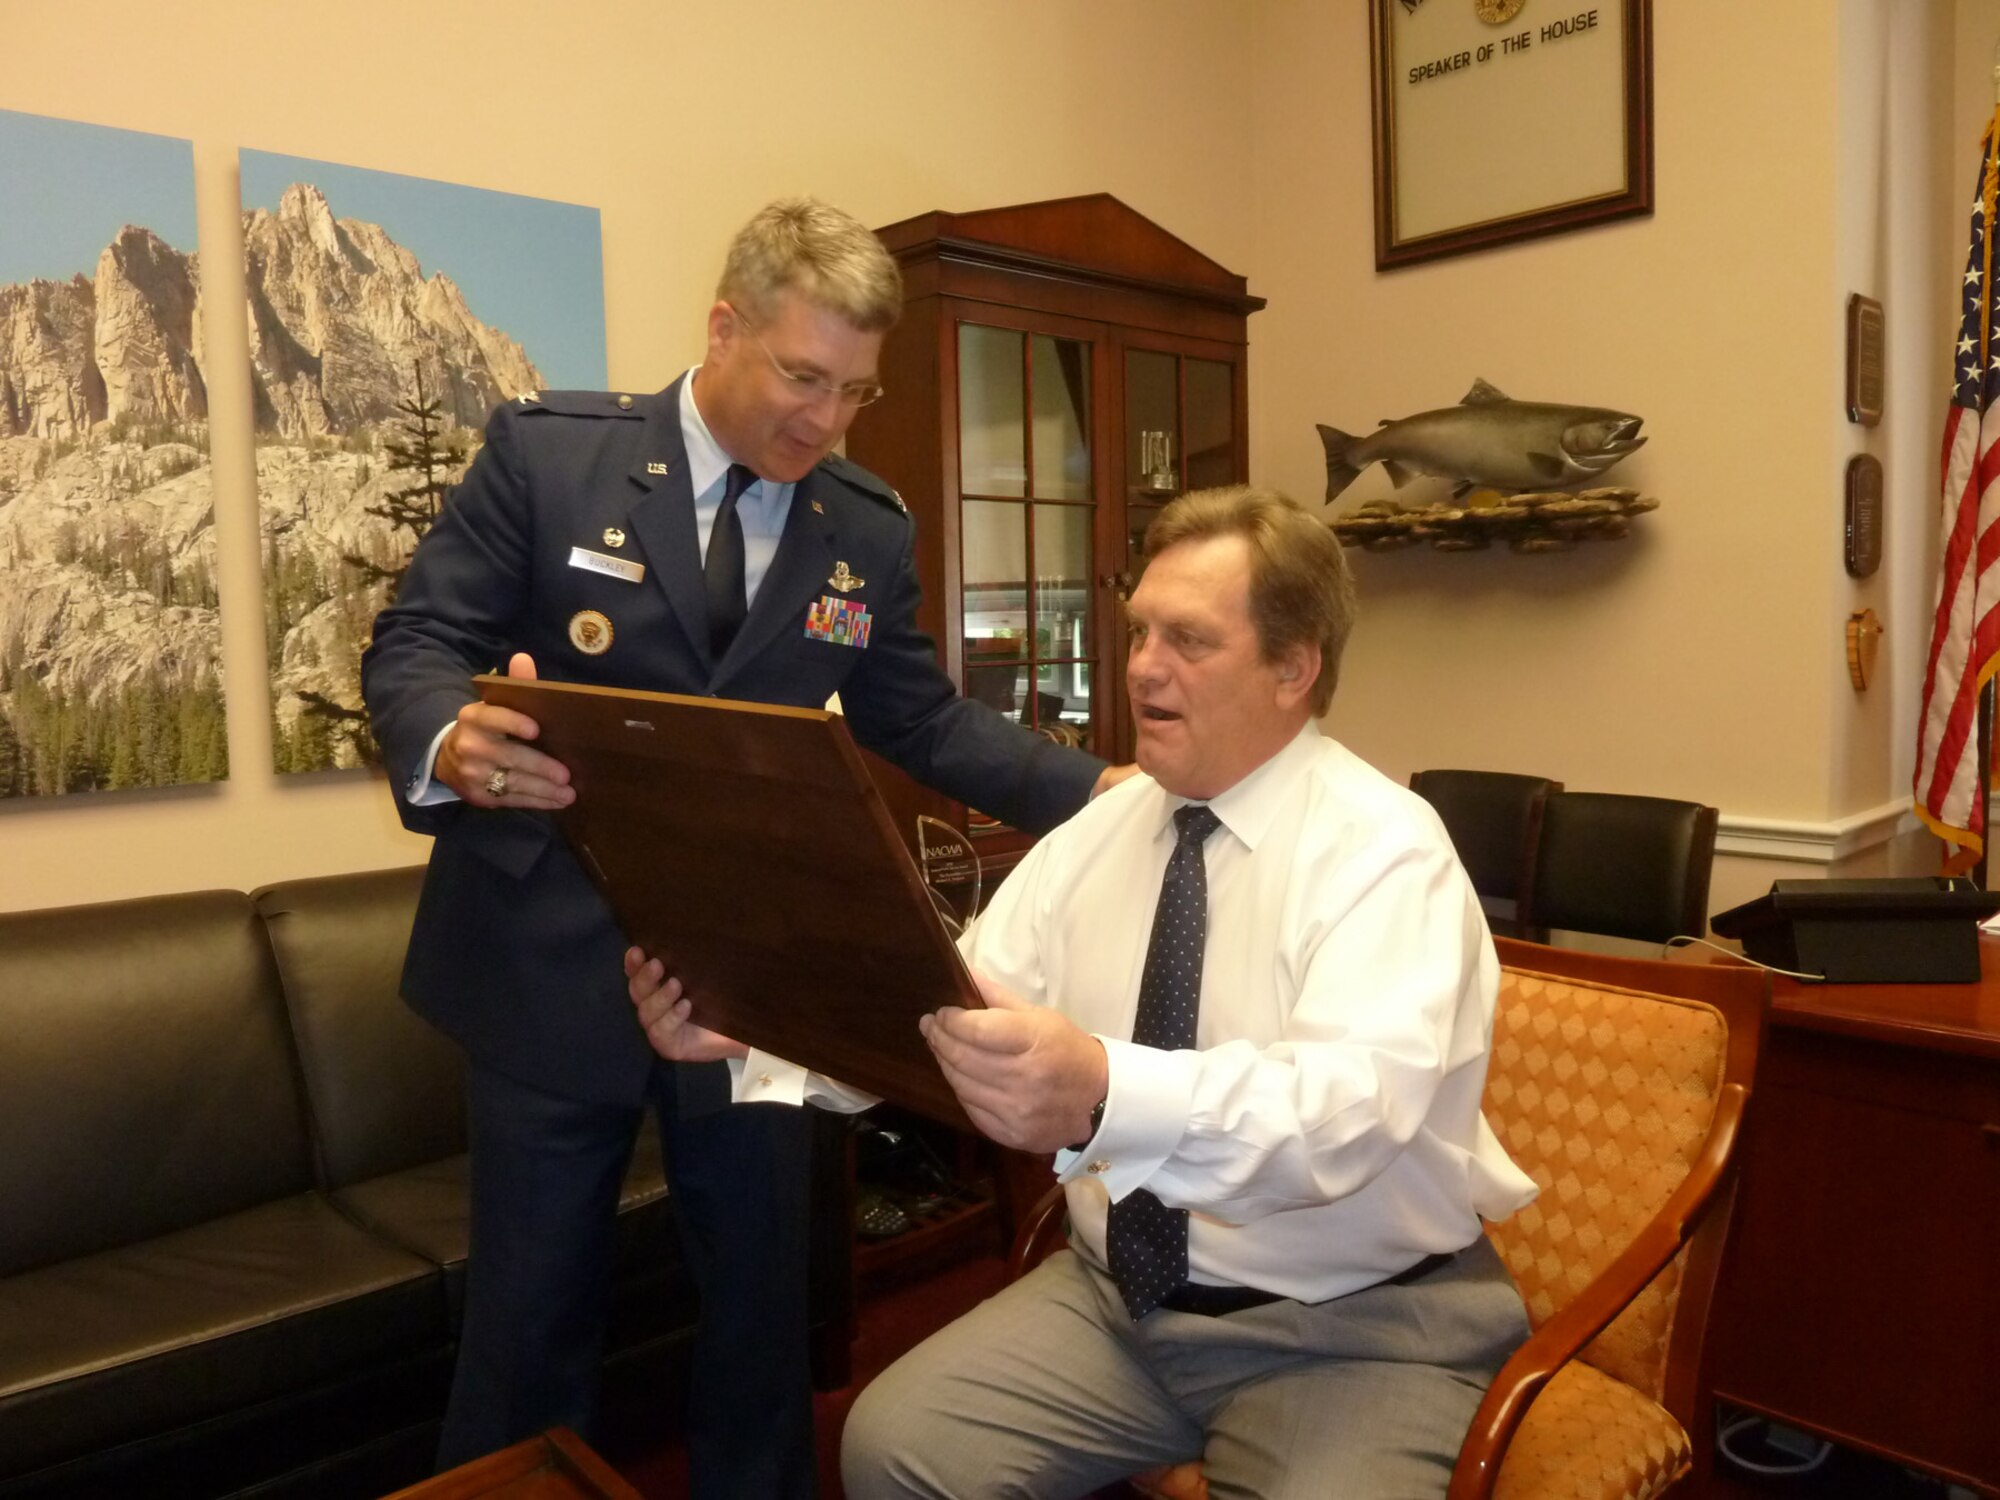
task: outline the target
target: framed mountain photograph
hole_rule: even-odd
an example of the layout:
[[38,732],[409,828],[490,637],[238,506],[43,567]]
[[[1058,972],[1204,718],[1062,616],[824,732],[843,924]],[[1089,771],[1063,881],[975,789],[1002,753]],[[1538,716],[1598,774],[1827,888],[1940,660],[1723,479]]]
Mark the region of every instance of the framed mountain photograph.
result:
[[203,784],[228,775],[208,426],[196,262],[193,152],[190,141],[0,110],[0,799]]
[[376,614],[389,602],[414,550],[477,449],[486,417],[496,403],[547,388],[603,388],[606,377],[601,235],[596,209],[306,159],[243,150],[240,163],[274,766],[281,773],[354,767],[376,761],[359,687],[359,660]]

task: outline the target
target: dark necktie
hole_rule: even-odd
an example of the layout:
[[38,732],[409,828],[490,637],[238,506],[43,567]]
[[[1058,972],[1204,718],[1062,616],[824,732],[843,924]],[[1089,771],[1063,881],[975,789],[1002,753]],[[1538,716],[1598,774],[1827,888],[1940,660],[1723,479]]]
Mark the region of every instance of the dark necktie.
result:
[[758,480],[753,470],[736,463],[727,470],[724,492],[713,522],[704,563],[706,597],[712,656],[719,660],[726,651],[747,614],[744,534],[737,506],[740,495]]
[[[1166,867],[1142,972],[1132,1041],[1168,1051],[1194,1047],[1208,912],[1203,842],[1221,823],[1209,806],[1189,803],[1173,814],[1179,837]],[[1110,1271],[1133,1320],[1141,1319],[1187,1278],[1188,1213],[1168,1207],[1150,1192],[1139,1188],[1109,1207],[1107,1249]]]

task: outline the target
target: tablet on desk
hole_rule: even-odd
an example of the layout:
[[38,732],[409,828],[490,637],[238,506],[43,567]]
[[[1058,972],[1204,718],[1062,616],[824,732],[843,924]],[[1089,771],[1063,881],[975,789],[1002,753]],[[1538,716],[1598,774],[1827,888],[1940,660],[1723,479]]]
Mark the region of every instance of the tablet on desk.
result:
[[968,1121],[918,1030],[918,1017],[946,1005],[980,1006],[980,996],[839,714],[816,710],[483,675],[474,681],[482,698],[533,717],[542,731],[535,745],[569,767],[577,799],[556,820],[630,941],[661,959],[687,989],[697,1023],[965,1130]]

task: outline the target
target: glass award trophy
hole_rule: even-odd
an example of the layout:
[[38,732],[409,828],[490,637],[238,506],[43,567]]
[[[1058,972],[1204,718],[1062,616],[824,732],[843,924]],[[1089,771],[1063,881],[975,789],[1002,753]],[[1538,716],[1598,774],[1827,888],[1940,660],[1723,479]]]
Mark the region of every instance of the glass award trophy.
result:
[[916,818],[919,865],[930,896],[949,932],[955,938],[961,934],[977,912],[981,897],[981,861],[967,836],[949,823],[925,814]]

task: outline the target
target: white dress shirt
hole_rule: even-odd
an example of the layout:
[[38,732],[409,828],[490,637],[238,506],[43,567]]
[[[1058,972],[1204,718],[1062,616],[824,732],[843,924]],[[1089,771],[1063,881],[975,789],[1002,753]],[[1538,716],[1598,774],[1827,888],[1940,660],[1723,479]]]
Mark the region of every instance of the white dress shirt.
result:
[[1055,1006],[1105,1045],[1110,1086],[1101,1127],[1083,1151],[1057,1155],[1074,1231],[1102,1264],[1108,1202],[1141,1187],[1190,1212],[1190,1276],[1316,1302],[1380,1282],[1434,1252],[1454,1252],[1535,1196],[1534,1183],[1510,1161],[1480,1112],[1499,970],[1477,899],[1431,807],[1308,725],[1282,752],[1209,803],[1223,824],[1206,842],[1208,922],[1196,1049],[1167,1052],[1131,1043],[1140,976],[1179,799],[1140,775],[1105,793],[1035,847],[1003,884],[962,945],[970,964],[1030,1000]]

